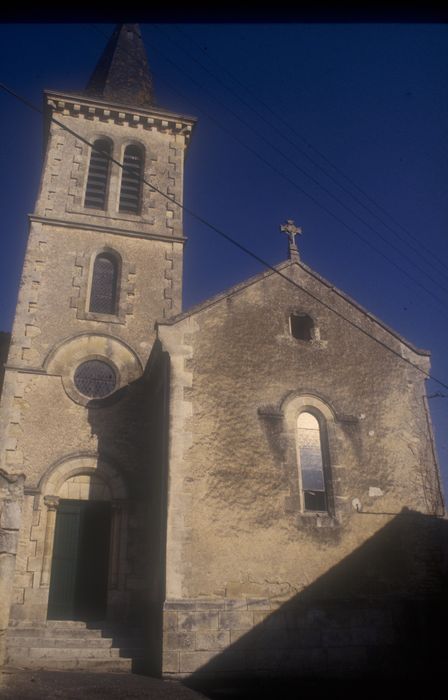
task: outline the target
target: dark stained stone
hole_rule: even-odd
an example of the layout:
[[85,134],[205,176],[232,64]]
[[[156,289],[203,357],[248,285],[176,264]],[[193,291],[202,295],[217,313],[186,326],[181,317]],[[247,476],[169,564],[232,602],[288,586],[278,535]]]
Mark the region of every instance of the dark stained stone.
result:
[[140,30],[137,24],[122,24],[117,26],[104,51],[88,83],[85,92],[90,96],[134,106],[147,107],[153,105],[152,77],[150,73],[145,49]]

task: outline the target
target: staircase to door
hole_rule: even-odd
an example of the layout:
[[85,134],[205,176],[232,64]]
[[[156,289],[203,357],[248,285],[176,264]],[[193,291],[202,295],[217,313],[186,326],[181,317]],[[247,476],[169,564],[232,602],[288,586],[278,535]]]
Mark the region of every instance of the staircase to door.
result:
[[143,671],[145,666],[145,643],[142,635],[135,631],[131,633],[127,629],[111,628],[101,623],[90,623],[79,621],[48,621],[46,625],[35,625],[23,623],[9,628],[6,640],[6,665],[14,667],[65,670],[85,670],[103,672],[118,672]]

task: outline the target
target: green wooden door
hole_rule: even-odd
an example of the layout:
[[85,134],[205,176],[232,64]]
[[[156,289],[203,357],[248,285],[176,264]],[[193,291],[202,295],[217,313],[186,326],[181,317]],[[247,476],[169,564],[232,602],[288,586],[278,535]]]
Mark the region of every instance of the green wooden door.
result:
[[110,504],[106,502],[61,500],[58,509],[56,522],[49,596],[48,619],[89,619],[102,620],[106,615],[110,527]]
[[48,614],[48,619],[74,619],[75,613],[75,599],[77,576],[81,513],[80,502],[60,501],[57,514],[56,521],[49,595]]

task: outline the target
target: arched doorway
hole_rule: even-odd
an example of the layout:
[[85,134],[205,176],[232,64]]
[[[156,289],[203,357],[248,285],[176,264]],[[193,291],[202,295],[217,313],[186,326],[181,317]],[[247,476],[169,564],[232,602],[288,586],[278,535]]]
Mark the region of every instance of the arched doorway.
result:
[[108,574],[110,550],[111,518],[111,507],[110,498],[106,498],[108,491],[97,477],[82,475],[70,479],[63,487],[63,496],[80,495],[81,488],[75,489],[78,484],[85,487],[82,493],[89,497],[88,499],[61,498],[60,494],[56,518],[48,604],[48,619],[93,620],[101,620],[106,617],[107,607]]
[[48,587],[48,601],[47,620],[93,620],[116,619],[124,616],[126,604],[126,594],[124,590],[124,578],[126,539],[126,493],[124,484],[116,469],[94,458],[84,456],[58,465],[45,484],[44,502],[47,507],[47,515],[41,585]]

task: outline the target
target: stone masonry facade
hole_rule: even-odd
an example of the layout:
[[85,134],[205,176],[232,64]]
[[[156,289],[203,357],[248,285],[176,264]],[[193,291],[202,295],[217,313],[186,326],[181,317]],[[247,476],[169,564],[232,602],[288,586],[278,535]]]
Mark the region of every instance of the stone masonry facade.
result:
[[[448,566],[446,520],[425,389],[430,353],[416,348],[302,262],[294,242],[288,260],[183,313],[182,306],[183,251],[185,243],[182,216],[184,157],[196,120],[148,104],[150,80],[136,92],[136,105],[113,97],[114,79],[108,81],[109,94],[46,92],[44,168],[28,242],[0,404],[0,659],[9,633],[63,621],[75,632],[86,609],[51,606],[59,564],[55,541],[70,549],[70,526],[84,544],[76,549],[72,571],[84,571],[82,594],[88,600],[96,557],[88,558],[94,535],[103,529],[104,568],[98,575],[104,590],[99,608],[107,624],[130,630],[141,629],[148,668],[166,677],[290,675],[402,675],[424,654],[427,672],[435,668],[440,656],[440,631],[447,620],[446,589]],[[86,206],[86,191],[92,168],[92,144],[99,140],[110,145],[103,208]],[[120,207],[125,155],[132,145],[140,154],[139,206],[131,212]],[[109,308],[100,310],[92,303],[97,261],[109,264],[113,281]],[[125,25],[116,32],[114,56],[129,74],[128,46],[144,48],[135,25]],[[103,76],[105,62],[94,81],[97,90]],[[130,78],[121,99],[133,90]],[[122,72],[114,87],[123,89]]]

